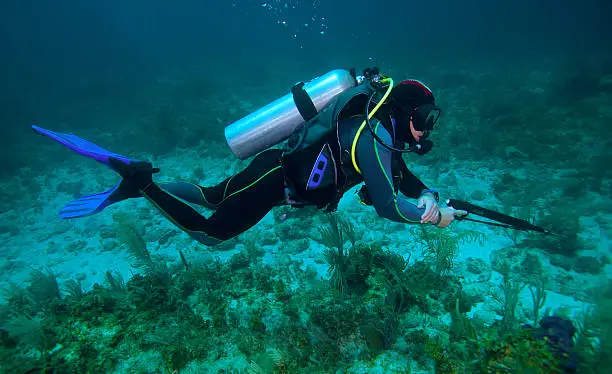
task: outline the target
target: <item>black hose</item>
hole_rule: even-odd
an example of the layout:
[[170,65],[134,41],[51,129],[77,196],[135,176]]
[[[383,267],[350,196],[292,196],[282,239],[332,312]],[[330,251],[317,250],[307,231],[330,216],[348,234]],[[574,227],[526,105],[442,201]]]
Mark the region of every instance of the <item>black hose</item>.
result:
[[369,108],[372,102],[373,97],[375,96],[376,92],[373,92],[369,97],[365,110],[366,119],[365,119],[367,126],[369,130],[373,136],[381,145],[390,150],[394,152],[405,153],[415,152],[415,149],[410,148],[406,149],[402,149],[396,148],[391,145],[386,144],[375,132],[370,122],[369,115]]

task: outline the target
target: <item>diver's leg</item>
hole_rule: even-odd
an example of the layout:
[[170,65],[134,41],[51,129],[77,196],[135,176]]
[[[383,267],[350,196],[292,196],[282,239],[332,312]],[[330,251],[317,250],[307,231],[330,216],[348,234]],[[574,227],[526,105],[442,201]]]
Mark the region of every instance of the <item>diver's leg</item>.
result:
[[276,150],[270,150],[259,154],[246,168],[237,174],[228,178],[214,186],[207,187],[187,182],[158,183],[157,185],[165,191],[190,203],[201,205],[209,209],[216,209],[228,196],[246,186],[259,177],[261,170],[267,170],[279,164],[277,160],[281,154]]
[[257,224],[273,207],[281,205],[285,199],[284,190],[284,175],[281,164],[282,151],[271,150],[260,154],[253,161],[251,165],[241,172],[235,175],[227,184],[223,199],[213,214],[208,218],[208,222],[211,226],[210,234],[214,236],[230,238],[238,235]]
[[281,167],[281,152],[277,150],[271,150],[259,154],[247,168],[226,181],[223,198],[217,206],[217,211],[208,219],[199,214],[196,210],[167,192],[158,185],[151,183],[142,189],[143,195],[150,201],[170,220],[197,240],[205,244],[212,245],[231,238],[247,230],[258,222],[275,206],[281,204],[284,198],[284,179]]
[[172,183],[159,183],[158,186],[165,191],[177,197],[190,203],[201,205],[209,209],[216,209],[217,204],[212,203],[204,192],[205,188],[198,185],[187,182],[174,182]]

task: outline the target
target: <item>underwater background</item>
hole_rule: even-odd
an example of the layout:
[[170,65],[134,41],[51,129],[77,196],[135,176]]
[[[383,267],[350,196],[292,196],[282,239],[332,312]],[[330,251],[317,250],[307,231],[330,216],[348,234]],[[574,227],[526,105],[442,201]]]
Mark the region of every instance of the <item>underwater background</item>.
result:
[[[612,218],[612,2],[603,0],[569,1],[325,1],[75,1],[24,0],[0,3],[0,373],[612,373],[612,288],[611,284]],[[110,170],[31,132],[31,124],[82,137],[113,151],[150,162],[161,169],[156,181],[182,180],[209,186],[248,166],[232,154],[224,138],[224,127],[287,93],[295,82],[309,80],[333,69],[375,67],[397,80],[415,77],[431,87],[443,112],[432,138],[437,145],[427,156],[405,155],[408,167],[428,185],[439,189],[443,199],[457,198],[537,223],[557,235],[520,232],[472,222],[455,222],[448,229],[400,224],[379,218],[373,208],[361,205],[350,190],[334,215],[307,209],[277,208],[251,230],[214,248],[206,248],[176,228],[143,199],[124,201],[92,217],[61,221],[57,211],[76,197],[109,189],[119,178]]]

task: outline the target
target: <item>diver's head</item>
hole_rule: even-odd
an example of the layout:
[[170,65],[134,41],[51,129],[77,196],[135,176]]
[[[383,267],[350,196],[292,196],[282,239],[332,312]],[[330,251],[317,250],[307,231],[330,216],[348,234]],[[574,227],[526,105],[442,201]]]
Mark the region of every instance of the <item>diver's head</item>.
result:
[[403,141],[410,144],[419,143],[423,140],[428,138],[436,123],[440,115],[441,111],[435,104],[435,100],[432,91],[425,85],[421,82],[412,79],[399,82],[393,89],[391,93],[391,100],[390,104],[393,116],[396,120],[398,137]]

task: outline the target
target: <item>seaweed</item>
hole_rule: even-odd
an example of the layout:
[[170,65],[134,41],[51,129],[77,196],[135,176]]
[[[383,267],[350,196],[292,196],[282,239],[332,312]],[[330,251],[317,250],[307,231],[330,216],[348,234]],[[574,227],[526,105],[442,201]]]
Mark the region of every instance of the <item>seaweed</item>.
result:
[[147,245],[140,231],[131,217],[118,213],[113,215],[117,230],[117,236],[120,243],[126,247],[133,262],[133,266],[139,268],[143,268],[148,271],[153,271],[155,266],[152,257],[147,249]]
[[327,227],[323,226],[317,228],[320,234],[320,238],[315,238],[322,244],[323,244],[330,249],[336,248],[338,252],[342,252],[344,244],[347,241],[344,237],[344,225],[342,220],[339,215],[335,214],[328,214],[329,225]]
[[546,288],[547,280],[541,272],[531,283],[528,288],[531,294],[532,298],[533,307],[534,325],[537,325],[539,318],[539,313],[541,308],[543,308],[546,302],[547,294]]
[[64,288],[66,296],[75,300],[77,300],[83,297],[84,296],[84,292],[80,281],[72,279],[70,280],[69,280],[64,284]]
[[36,303],[40,309],[47,308],[52,301],[61,297],[60,292],[60,288],[56,276],[52,271],[48,270],[45,272],[35,269],[30,273],[30,284],[27,288],[27,291],[35,304]]
[[422,224],[417,227],[411,228],[411,232],[415,239],[418,245],[420,245],[423,251],[423,256],[426,261],[438,275],[445,275],[450,273],[453,269],[459,246],[462,242],[475,242],[484,243],[484,234],[471,231],[460,233],[454,233],[447,230],[440,230],[436,228],[426,227]]
[[500,270],[503,277],[503,280],[501,285],[502,295],[493,292],[491,296],[503,306],[503,312],[501,324],[501,331],[505,333],[509,333],[514,331],[518,327],[515,314],[517,305],[518,305],[520,292],[527,286],[527,283],[512,279],[510,270],[510,266],[508,262],[505,262]]

